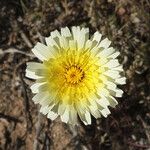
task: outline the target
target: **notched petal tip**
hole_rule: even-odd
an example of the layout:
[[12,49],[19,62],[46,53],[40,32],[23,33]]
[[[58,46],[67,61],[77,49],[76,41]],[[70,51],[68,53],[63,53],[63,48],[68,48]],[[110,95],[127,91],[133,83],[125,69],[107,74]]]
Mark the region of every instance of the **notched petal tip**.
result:
[[39,42],[38,42],[32,50],[32,51],[35,55],[36,56],[41,60],[43,61],[46,60],[50,60],[48,59],[53,58],[53,56],[49,47]]

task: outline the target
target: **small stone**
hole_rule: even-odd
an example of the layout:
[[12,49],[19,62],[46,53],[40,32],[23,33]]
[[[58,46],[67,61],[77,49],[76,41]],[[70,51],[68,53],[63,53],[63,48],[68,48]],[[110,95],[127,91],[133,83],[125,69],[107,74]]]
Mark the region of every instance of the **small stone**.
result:
[[121,16],[125,14],[126,10],[122,7],[121,6],[118,10],[118,12],[117,12],[119,16]]
[[114,0],[107,0],[108,3],[110,3]]
[[138,14],[137,13],[133,13],[133,15],[132,13],[130,18],[133,24],[134,22],[135,24],[140,22],[140,20],[137,16]]

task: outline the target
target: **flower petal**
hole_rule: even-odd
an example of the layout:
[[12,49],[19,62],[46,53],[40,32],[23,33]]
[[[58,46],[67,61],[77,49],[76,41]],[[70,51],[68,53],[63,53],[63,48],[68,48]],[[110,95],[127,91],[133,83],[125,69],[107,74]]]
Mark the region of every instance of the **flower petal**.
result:
[[36,73],[26,69],[26,73],[25,76],[32,79],[37,79],[42,78],[37,75],[34,74]]
[[100,43],[98,47],[102,47],[102,48],[106,49],[110,46],[111,42],[112,41],[108,40],[108,38],[104,38],[106,39],[103,39]]
[[70,120],[69,118],[69,123],[73,125],[76,125],[78,121],[77,120],[77,112],[74,108],[73,106],[69,106],[71,107],[70,110],[69,116]]
[[120,55],[120,51],[119,53],[118,51],[108,56],[108,58],[114,59]]
[[32,51],[39,59],[43,61],[44,60],[50,60],[48,59],[53,58],[53,56],[49,48],[43,44],[38,42],[36,46],[32,49]]
[[116,79],[115,78],[115,83],[123,85],[124,84],[126,84],[126,78],[124,77]]
[[103,57],[101,58],[105,58],[109,56],[116,51],[115,50],[115,49],[111,47],[109,48],[103,49],[102,52],[101,50],[99,54],[98,52],[98,56]]
[[61,35],[65,37],[71,37],[72,36],[68,27],[64,27],[66,28],[61,28]]
[[100,34],[97,30],[97,33],[96,31],[91,39],[94,43],[95,40],[97,44],[95,45],[98,45],[99,44],[101,40],[102,34]]
[[108,108],[104,108],[106,109],[100,110],[100,111],[102,115],[106,118],[110,113],[110,112]]
[[107,97],[107,98],[109,102],[111,107],[115,108],[118,103],[114,97],[112,96],[111,96]]
[[51,119],[51,120],[55,120],[58,116],[58,114],[52,111],[49,111],[47,117]]
[[78,112],[79,116],[81,120],[82,120],[85,125],[91,124],[91,116],[89,112],[87,110],[85,113],[81,110],[79,111]]
[[109,67],[107,68],[111,69],[115,67],[118,67],[120,65],[117,59],[114,59],[109,61],[105,64],[104,65],[103,67]]
[[55,40],[50,36],[48,37],[45,38],[45,39],[47,46],[48,46],[51,47],[49,46],[59,48],[59,46]]
[[47,88],[47,84],[43,83],[37,83],[33,84],[31,87],[30,86],[32,93],[39,93],[40,91],[43,92],[41,91],[46,91]]
[[46,107],[41,107],[40,110],[40,112],[44,114],[45,115],[47,115],[50,109],[48,106],[44,106]]
[[69,111],[70,111],[68,107],[64,110],[66,111],[61,115],[61,120],[66,123],[69,121]]

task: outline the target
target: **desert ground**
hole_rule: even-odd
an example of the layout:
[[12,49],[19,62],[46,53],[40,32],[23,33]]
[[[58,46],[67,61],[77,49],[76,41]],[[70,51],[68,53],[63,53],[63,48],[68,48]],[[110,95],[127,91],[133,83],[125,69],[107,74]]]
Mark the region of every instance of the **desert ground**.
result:
[[[150,1],[148,0],[60,0],[0,0],[0,150],[150,150]],[[49,120],[43,115],[39,111],[40,106],[33,103],[32,99],[33,95],[30,89],[30,87],[35,81],[25,77],[26,62],[31,61],[38,61],[31,51],[31,50],[37,42],[44,42],[44,37],[49,36],[51,31],[67,26],[70,28],[77,25],[84,27],[89,27],[91,36],[96,31],[101,32],[104,37],[108,37],[112,42],[112,46],[122,54],[118,57],[120,63],[123,64],[124,72],[127,79],[127,85],[119,86],[124,92],[123,97],[117,99],[119,103],[115,109],[110,108],[111,114],[106,118],[97,119],[92,118],[92,124],[87,126],[80,122],[78,127],[73,127],[67,124],[61,122],[59,118],[54,121]]]

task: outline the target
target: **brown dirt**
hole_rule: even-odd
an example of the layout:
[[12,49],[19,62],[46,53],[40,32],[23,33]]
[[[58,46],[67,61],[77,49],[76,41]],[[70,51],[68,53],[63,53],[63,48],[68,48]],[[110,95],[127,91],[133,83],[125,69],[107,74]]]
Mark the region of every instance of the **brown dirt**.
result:
[[[6,0],[0,2],[0,89],[0,150],[47,150],[51,149],[56,150],[129,150],[150,150],[150,63],[150,2],[146,0],[97,0],[92,1],[88,0],[74,0],[70,1],[66,0],[61,1],[43,0]],[[118,60],[123,64],[125,70],[125,74],[127,78],[127,84],[121,87],[125,92],[123,97],[117,100],[120,102],[116,109],[111,109],[112,113],[109,117],[96,120],[92,117],[92,125],[86,127],[81,123],[78,128],[73,128],[63,123],[58,119],[52,122],[38,112],[38,106],[34,104],[31,99],[33,96],[29,88],[33,81],[24,77],[25,72],[26,62],[33,60],[37,61],[31,53],[31,48],[35,45],[37,41],[42,41],[44,36],[48,36],[51,31],[66,26],[70,27],[74,25],[79,25],[89,27],[91,34],[98,30],[113,41],[113,46],[122,53]]]

